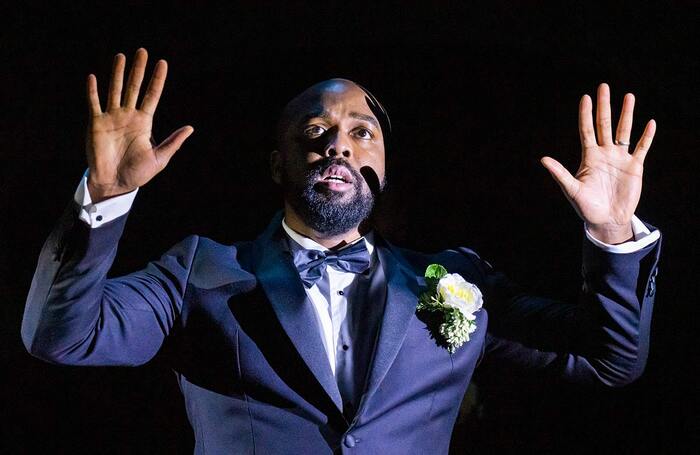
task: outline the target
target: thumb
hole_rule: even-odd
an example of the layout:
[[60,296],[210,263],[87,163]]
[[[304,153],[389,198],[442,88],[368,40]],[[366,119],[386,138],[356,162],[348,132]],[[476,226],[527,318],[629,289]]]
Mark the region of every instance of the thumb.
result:
[[193,127],[188,125],[178,129],[167,138],[160,143],[155,149],[156,154],[162,163],[166,164],[189,136],[193,133],[194,129]]
[[548,170],[568,198],[572,198],[577,193],[580,182],[567,171],[565,167],[556,160],[550,157],[545,156],[540,159],[541,164]]

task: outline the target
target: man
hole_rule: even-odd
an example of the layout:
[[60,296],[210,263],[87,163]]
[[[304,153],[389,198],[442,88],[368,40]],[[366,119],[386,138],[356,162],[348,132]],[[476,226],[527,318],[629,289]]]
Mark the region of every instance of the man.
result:
[[[136,104],[146,65],[146,51],[139,49],[121,100],[125,57],[116,55],[105,112],[101,111],[95,76],[87,77],[90,118],[87,140],[88,171],[75,195],[77,207],[70,206],[44,246],[28,298],[21,334],[30,353],[51,362],[76,365],[138,365],[146,362],[162,349],[176,374],[195,435],[195,453],[446,453],[460,402],[477,364],[482,360],[502,363],[505,368],[527,368],[579,382],[621,386],[639,377],[646,361],[660,232],[633,217],[640,196],[643,162],[656,128],[650,120],[633,154],[628,153],[634,97],[626,95],[615,139],[612,135],[608,86],[599,86],[594,129],[591,98],[584,96],[579,109],[583,159],[575,178],[551,157],[542,160],[587,226],[583,254],[584,283],[579,304],[568,304],[525,295],[466,247],[429,255],[394,247],[365,223],[385,182],[385,138],[389,133],[389,120],[379,101],[355,83],[337,78],[313,86],[288,103],[279,122],[278,149],[271,154],[272,177],[284,190],[284,209],[257,240],[226,246],[198,236],[188,237],[140,272],[106,280],[136,190],[162,170],[193,129],[183,126],[157,147],[151,144],[151,122],[166,78],[166,62],[158,61],[139,109]],[[420,296],[431,283],[422,276],[431,263],[461,277],[457,291],[469,289],[473,310],[458,313],[471,332],[459,343],[450,342],[451,332],[441,332],[439,312],[417,311]],[[455,296],[440,294],[445,302]]]

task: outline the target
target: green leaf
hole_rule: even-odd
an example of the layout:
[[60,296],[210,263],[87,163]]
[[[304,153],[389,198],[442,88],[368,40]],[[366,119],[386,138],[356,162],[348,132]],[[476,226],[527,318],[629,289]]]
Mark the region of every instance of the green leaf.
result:
[[444,277],[447,273],[446,268],[439,264],[432,264],[427,267],[425,274],[425,278],[428,279],[439,280]]
[[427,267],[425,274],[426,283],[428,287],[432,293],[436,293],[437,285],[440,279],[444,277],[447,273],[447,270],[442,265],[436,264],[432,264]]

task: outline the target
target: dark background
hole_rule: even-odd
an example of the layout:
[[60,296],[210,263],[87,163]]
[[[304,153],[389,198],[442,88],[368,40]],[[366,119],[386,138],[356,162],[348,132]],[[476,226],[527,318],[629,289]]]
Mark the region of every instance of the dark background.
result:
[[575,3],[501,2],[457,7],[449,2],[425,6],[292,2],[252,6],[142,7],[136,2],[120,2],[118,6],[97,8],[73,3],[52,9],[27,6],[2,13],[0,169],[0,262],[2,394],[2,445],[7,453],[192,453],[192,436],[172,372],[158,358],[141,368],[75,368],[47,365],[24,352],[19,333],[24,301],[42,243],[70,198],[86,166],[83,145],[86,120],[83,83],[88,72],[97,74],[103,102],[113,54],[124,51],[129,62],[140,45],[150,50],[149,72],[156,58],[168,59],[170,72],[153,127],[157,140],[186,123],[197,129],[167,169],[139,192],[112,273],[136,270],[191,232],[226,243],[255,237],[280,205],[280,197],[267,172],[267,156],[274,146],[272,128],[286,100],[313,83],[331,77],[347,77],[367,86],[388,108],[395,128],[388,154],[390,189],[378,216],[380,229],[397,244],[428,251],[465,244],[534,292],[573,300],[580,286],[582,224],[538,159],[551,154],[574,172],[579,160],[577,108],[579,98],[605,80],[611,85],[616,114],[626,91],[637,95],[633,138],[638,138],[647,118],[657,119],[658,132],[646,162],[643,193],[637,215],[661,229],[664,237],[648,367],[642,379],[621,390],[607,391],[545,383],[503,371],[481,397],[477,415],[459,424],[453,440],[458,453],[485,453],[497,450],[572,452],[642,452],[655,449],[670,453],[698,445],[696,366],[698,305],[697,246],[698,102],[697,9],[690,1],[643,9],[637,4],[597,7]]

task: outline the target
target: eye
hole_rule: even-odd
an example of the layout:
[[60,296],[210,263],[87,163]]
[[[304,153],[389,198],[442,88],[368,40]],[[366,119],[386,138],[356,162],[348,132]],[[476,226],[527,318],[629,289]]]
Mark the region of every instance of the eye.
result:
[[318,125],[311,125],[304,129],[304,135],[307,137],[312,138],[316,138],[322,135],[326,130],[322,127]]
[[369,140],[374,138],[374,136],[370,130],[366,128],[360,127],[355,130],[355,135],[361,139]]

